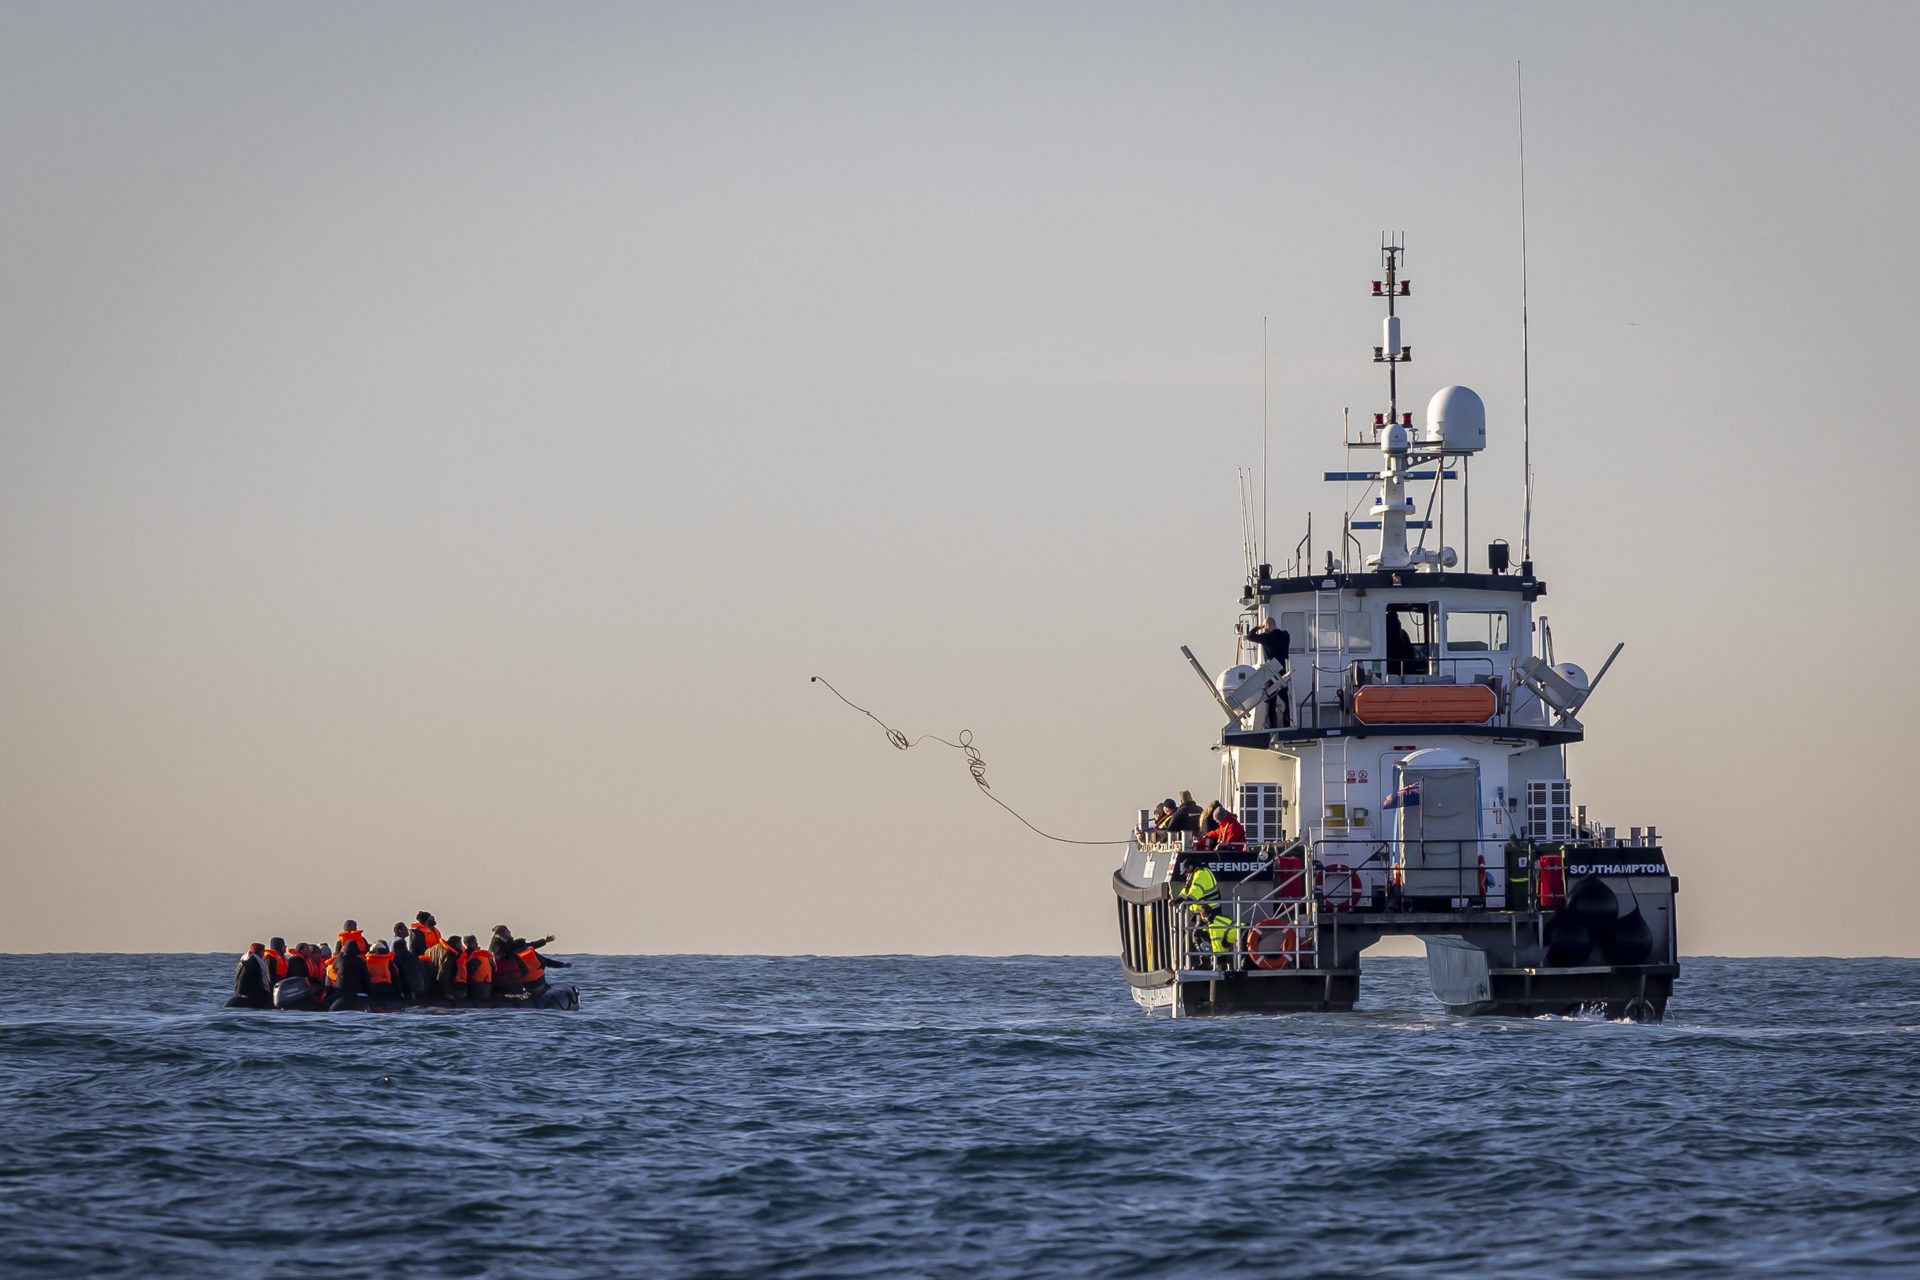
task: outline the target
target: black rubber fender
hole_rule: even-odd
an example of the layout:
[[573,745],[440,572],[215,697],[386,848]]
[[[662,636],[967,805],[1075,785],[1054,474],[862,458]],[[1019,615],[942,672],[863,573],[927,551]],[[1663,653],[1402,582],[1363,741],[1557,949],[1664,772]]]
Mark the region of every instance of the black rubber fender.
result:
[[1584,963],[1593,949],[1594,942],[1592,933],[1579,917],[1568,909],[1559,913],[1546,925],[1544,933],[1544,962],[1547,967],[1560,968],[1577,966]]
[[1607,936],[1602,939],[1602,948],[1609,963],[1620,965],[1636,965],[1645,963],[1652,953],[1654,940],[1651,929],[1638,906],[1615,922]]
[[1603,935],[1613,927],[1619,916],[1619,900],[1613,890],[1597,877],[1586,876],[1570,887],[1565,911],[1578,919],[1592,934]]

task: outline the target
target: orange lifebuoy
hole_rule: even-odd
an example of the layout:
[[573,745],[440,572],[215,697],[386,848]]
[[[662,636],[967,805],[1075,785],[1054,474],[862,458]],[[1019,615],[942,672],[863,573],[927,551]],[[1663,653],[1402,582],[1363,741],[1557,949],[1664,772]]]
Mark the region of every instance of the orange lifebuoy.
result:
[[1360,903],[1363,893],[1363,884],[1360,876],[1349,864],[1329,863],[1319,867],[1320,890],[1322,901],[1330,910],[1343,911],[1353,910]]
[[1296,967],[1307,948],[1307,928],[1280,918],[1268,918],[1255,923],[1246,934],[1246,948],[1250,962],[1256,967],[1269,970]]

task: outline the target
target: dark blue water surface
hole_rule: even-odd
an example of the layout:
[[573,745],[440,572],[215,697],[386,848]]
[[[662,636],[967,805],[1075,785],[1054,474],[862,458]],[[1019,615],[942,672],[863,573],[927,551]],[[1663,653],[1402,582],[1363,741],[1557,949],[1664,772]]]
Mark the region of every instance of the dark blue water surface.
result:
[[1664,1026],[1581,1019],[1460,1019],[1426,993],[1421,960],[1368,959],[1362,1012],[1173,1022],[1137,1013],[1111,959],[575,957],[580,1013],[284,1014],[222,1010],[233,960],[215,956],[0,957],[0,1272],[10,1276],[1164,1276],[1659,1276],[1920,1275],[1920,961],[1690,960]]

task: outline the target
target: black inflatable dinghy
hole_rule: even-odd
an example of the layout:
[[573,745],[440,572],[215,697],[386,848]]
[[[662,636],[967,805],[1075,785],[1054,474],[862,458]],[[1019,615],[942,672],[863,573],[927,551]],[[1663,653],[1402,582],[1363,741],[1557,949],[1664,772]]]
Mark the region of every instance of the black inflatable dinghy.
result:
[[[273,1009],[297,1011],[445,1012],[493,1010],[578,1010],[580,1002],[579,990],[571,984],[550,984],[540,991],[496,994],[486,1001],[436,1001],[378,1000],[363,996],[340,995],[326,1005],[319,1003],[320,990],[307,978],[291,977],[276,982],[273,992]],[[234,996],[226,1003],[229,1008],[251,1007],[244,997]]]

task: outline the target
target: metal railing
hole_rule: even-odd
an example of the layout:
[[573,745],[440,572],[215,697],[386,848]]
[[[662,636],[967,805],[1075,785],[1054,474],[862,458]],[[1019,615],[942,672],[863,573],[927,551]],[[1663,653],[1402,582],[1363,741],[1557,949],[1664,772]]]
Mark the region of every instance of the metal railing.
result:
[[[1171,884],[1170,959],[1180,971],[1242,972],[1251,967],[1307,969],[1319,953],[1319,930],[1347,914],[1395,913],[1426,905],[1428,909],[1530,912],[1540,898],[1538,854],[1559,851],[1527,844],[1527,876],[1517,883],[1510,874],[1508,838],[1415,842],[1443,846],[1454,856],[1454,866],[1409,867],[1396,861],[1392,845],[1373,837],[1325,837],[1313,840],[1272,841],[1208,852],[1266,862],[1266,867],[1233,884],[1242,884],[1264,873],[1273,876],[1272,888],[1256,896],[1223,893],[1207,901],[1225,922],[1231,945],[1216,951],[1208,921],[1181,879]],[[1404,881],[1408,873],[1452,875],[1451,892],[1409,893]],[[1178,836],[1166,841],[1168,848],[1189,848]]]
[[[1352,708],[1355,695],[1363,688],[1394,688],[1432,685],[1451,686],[1481,685],[1492,690],[1495,700],[1494,713],[1483,723],[1500,727],[1522,722],[1514,719],[1515,713],[1532,703],[1514,706],[1513,695],[1518,686],[1512,678],[1511,663],[1496,665],[1496,659],[1484,656],[1395,660],[1382,658],[1351,659],[1334,668],[1315,668],[1316,683],[1295,700],[1295,720],[1313,728],[1339,728],[1357,724]],[[1338,677],[1338,682],[1319,683],[1319,676]]]

